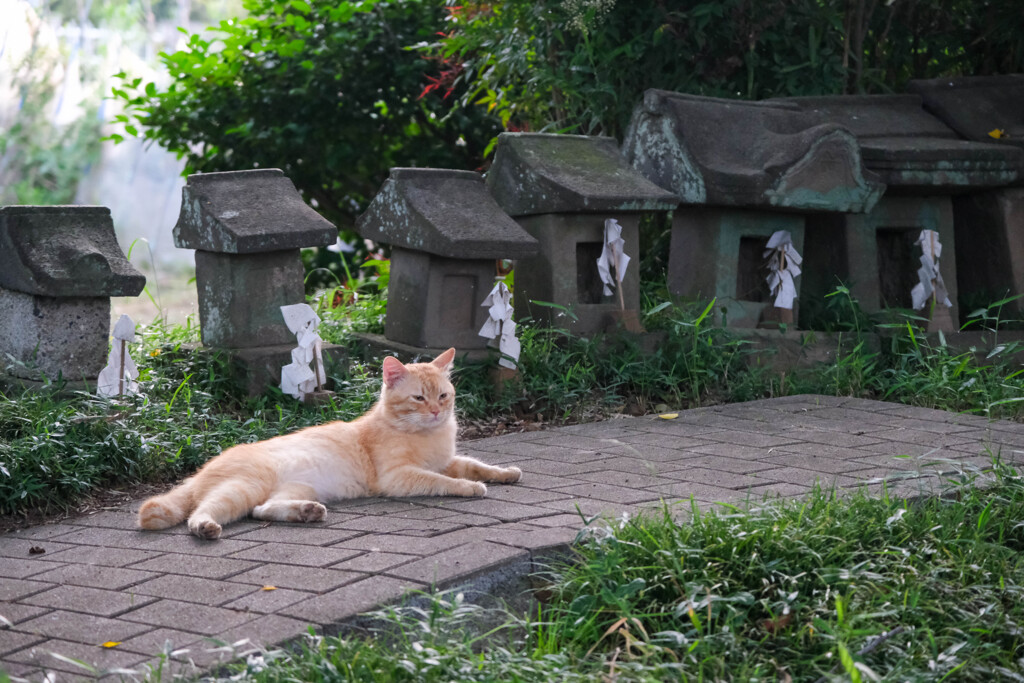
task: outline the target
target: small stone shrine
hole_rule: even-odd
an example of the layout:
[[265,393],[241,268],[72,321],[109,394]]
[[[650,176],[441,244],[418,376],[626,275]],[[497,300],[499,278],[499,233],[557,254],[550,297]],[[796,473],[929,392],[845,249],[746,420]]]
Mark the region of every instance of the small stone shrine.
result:
[[109,208],[97,206],[0,206],[0,358],[9,380],[31,387],[62,378],[75,388],[89,389],[106,363],[111,322],[110,296],[137,296],[145,286],[145,278],[128,262],[117,241]]
[[[790,318],[793,311],[777,312],[766,281],[767,267],[764,256],[770,237],[779,230],[789,232],[792,247],[802,254],[807,212],[864,212],[874,206],[884,189],[877,176],[865,170],[855,136],[840,126],[820,122],[790,104],[739,101],[682,94],[650,89],[634,112],[622,149],[627,159],[644,177],[679,196],[682,204],[673,214],[667,284],[672,295],[715,299],[719,322],[736,327],[753,327]],[[817,265],[808,257],[807,268]]]
[[[956,195],[953,200],[957,263],[957,284],[962,297],[974,306],[986,305],[1009,295],[1024,294],[1024,175],[1013,186]],[[963,138],[972,141],[1024,148],[1024,74],[916,80],[909,82],[908,90],[920,96],[926,109]],[[1024,301],[1019,300],[1012,305],[1020,312],[1024,312]]]
[[387,344],[408,355],[454,347],[461,352],[487,349],[488,339],[478,333],[488,319],[488,309],[480,305],[494,287],[497,260],[530,258],[538,252],[538,242],[506,215],[486,190],[481,174],[469,171],[422,168],[394,168],[373,201],[356,223],[361,237],[392,246],[385,335]]
[[[622,226],[623,252],[635,260],[639,258],[639,221],[644,212],[671,211],[678,203],[676,196],[645,179],[624,161],[613,138],[529,133],[502,133],[498,139],[493,166],[487,175],[487,186],[501,208],[541,244],[539,254],[516,262],[514,300],[517,320],[529,317],[582,334],[593,334],[621,325],[638,330],[639,296],[638,260],[623,274],[621,291],[606,296],[598,265],[605,243],[605,221],[612,218]],[[532,302],[545,302],[571,310],[576,319],[553,308]]]
[[303,202],[292,182],[278,168],[190,175],[183,190],[181,211],[173,233],[176,246],[195,250],[196,276],[202,341],[205,346],[230,350],[245,368],[251,393],[259,393],[268,383],[279,384],[281,366],[287,363],[295,340],[281,316],[281,306],[305,303],[304,272],[299,250],[304,247],[325,246],[336,243],[338,229]]
[[[947,250],[940,265],[952,307],[948,309],[951,319],[946,331],[958,328],[957,270],[952,195],[1008,185],[1018,180],[1024,167],[1024,151],[1003,145],[960,140],[950,128],[924,110],[918,95],[884,95],[791,98],[781,101],[796,105],[819,121],[840,124],[856,134],[866,167],[878,174],[889,189],[875,208],[863,215],[823,215],[809,218],[805,260],[823,266],[807,272],[804,286],[809,295],[820,299],[833,289],[837,278],[846,282],[866,313],[894,307],[911,308],[911,290],[917,285],[921,251],[917,242],[922,230],[934,230]],[[973,226],[963,226],[969,238]],[[827,275],[826,279],[815,279],[815,275]]]

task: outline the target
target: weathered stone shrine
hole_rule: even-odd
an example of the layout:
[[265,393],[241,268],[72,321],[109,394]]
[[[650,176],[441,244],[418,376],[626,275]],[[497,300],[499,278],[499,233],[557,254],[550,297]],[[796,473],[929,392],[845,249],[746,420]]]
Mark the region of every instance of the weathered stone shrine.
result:
[[195,249],[196,274],[202,343],[206,346],[232,350],[234,356],[246,366],[250,392],[259,392],[268,383],[279,383],[280,367],[289,361],[294,338],[283,321],[280,306],[305,302],[304,273],[299,249],[332,244],[337,240],[337,228],[304,203],[291,181],[278,169],[256,170],[189,175],[183,192],[181,212],[173,233],[177,247]]
[[[1013,186],[956,195],[953,200],[957,261],[957,285],[965,300],[972,302],[972,306],[985,305],[1009,295],[1024,293],[1024,190],[1024,173]],[[922,97],[925,108],[962,137],[970,141],[1024,148],[1024,74],[910,81],[908,90]],[[1017,300],[1014,308],[1024,312],[1024,302]]]
[[875,206],[884,188],[877,176],[865,169],[855,137],[841,126],[820,122],[790,104],[732,101],[649,89],[635,111],[622,148],[627,159],[646,178],[679,196],[683,204],[673,214],[667,286],[674,295],[717,298],[720,321],[732,326],[752,327],[763,321],[771,305],[765,274],[763,254],[770,235],[779,230],[787,230],[798,253],[803,251],[805,216],[808,212],[864,212]]
[[[643,212],[670,211],[679,203],[675,195],[648,181],[627,164],[612,138],[524,133],[504,133],[499,136],[493,165],[487,176],[487,187],[503,210],[540,243],[539,255],[517,260],[514,299],[517,319],[530,317],[583,334],[603,331],[639,312],[639,222]],[[623,310],[617,295],[605,296],[597,264],[603,249],[605,219],[616,219],[623,228],[624,252],[635,260],[623,275],[622,292]],[[571,309],[576,320],[550,307],[535,304],[537,300]]]
[[456,348],[460,351],[484,350],[489,340],[477,334],[487,319],[487,310],[481,304],[495,283],[497,259],[524,259],[538,254],[538,242],[504,213],[485,188],[481,175],[471,171],[413,168],[394,168],[366,212],[356,221],[360,236],[392,246],[385,334],[387,341],[407,346],[403,351]]
[[910,292],[916,281],[920,250],[915,244],[922,229],[936,230],[945,249],[940,266],[952,304],[949,331],[958,326],[957,283],[952,195],[1016,183],[1024,169],[1024,151],[1004,145],[960,140],[951,129],[925,111],[918,95],[849,96],[794,98],[782,101],[795,105],[822,122],[841,124],[857,136],[866,167],[879,175],[888,188],[884,197],[872,211],[862,215],[825,215],[809,217],[805,258],[818,266],[807,271],[804,286],[808,294],[819,299],[832,290],[837,278],[846,282],[867,313],[890,307],[910,308]]
[[84,389],[96,378],[106,363],[111,319],[110,296],[137,296],[145,286],[145,278],[128,262],[117,241],[109,208],[97,206],[0,206],[0,356],[7,374],[30,386],[60,378]]

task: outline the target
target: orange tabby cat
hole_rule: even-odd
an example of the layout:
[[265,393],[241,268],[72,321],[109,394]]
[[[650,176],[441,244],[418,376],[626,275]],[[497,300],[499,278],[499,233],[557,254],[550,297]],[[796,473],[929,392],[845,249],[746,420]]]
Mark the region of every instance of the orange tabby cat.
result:
[[483,496],[487,491],[482,481],[512,483],[521,479],[521,469],[490,466],[471,458],[456,455],[456,422],[454,414],[454,389],[449,377],[456,349],[450,349],[431,362],[404,365],[393,356],[383,360],[383,385],[379,399],[370,411],[352,422],[334,422],[256,443],[233,446],[208,462],[193,476],[168,493],[148,499],[139,510],[139,525],[145,529],[165,529],[188,519],[189,531],[203,539],[216,539],[221,535],[222,525],[251,513],[255,519],[291,522],[312,522],[322,520],[327,512],[321,501],[377,495],[396,496],[438,495]]

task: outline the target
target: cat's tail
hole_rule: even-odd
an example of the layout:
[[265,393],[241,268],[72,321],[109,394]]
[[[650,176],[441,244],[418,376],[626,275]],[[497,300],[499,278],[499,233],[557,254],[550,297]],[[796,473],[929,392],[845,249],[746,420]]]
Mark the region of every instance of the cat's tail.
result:
[[187,479],[181,484],[165,494],[152,497],[143,504],[139,511],[138,522],[140,527],[144,529],[155,530],[165,529],[177,525],[185,520],[195,505],[192,479]]

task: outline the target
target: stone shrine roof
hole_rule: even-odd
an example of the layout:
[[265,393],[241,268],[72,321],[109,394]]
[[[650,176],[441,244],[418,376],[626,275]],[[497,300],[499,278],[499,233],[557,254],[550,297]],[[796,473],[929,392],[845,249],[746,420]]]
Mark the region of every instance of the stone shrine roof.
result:
[[960,140],[952,129],[923,109],[920,95],[901,95],[837,96],[788,98],[774,101],[795,105],[821,122],[835,123],[848,128],[857,136],[865,165],[880,176],[888,186],[921,191],[941,190],[948,192],[973,188],[1003,186],[1017,181],[1024,172],[1024,151],[996,143],[990,138],[988,143]]
[[399,247],[426,252],[447,258],[478,259],[520,258],[536,254],[539,248],[537,241],[524,230],[502,210],[489,193],[480,174],[470,171],[422,168],[394,168],[367,210],[357,219],[357,229],[362,237]]
[[511,216],[551,213],[585,213],[630,212],[674,209],[680,201],[673,193],[659,187],[631,168],[619,151],[616,140],[606,137],[525,133],[503,133],[499,135],[493,166],[487,174],[487,186],[501,207]]
[[335,244],[338,234],[335,226],[321,216],[304,202],[292,182],[278,169],[253,170],[197,174],[190,175],[182,192],[182,206],[174,232],[175,246],[220,253],[247,254]]
[[100,206],[37,206],[15,205],[0,207],[0,287],[28,294],[51,297],[90,297],[137,296],[145,286],[146,279],[127,260],[117,241],[109,208]]
[[820,211],[862,212],[872,209],[885,188],[877,177],[865,169],[855,136],[837,123],[822,123],[793,105],[774,102],[754,102],[697,96],[652,89],[645,92],[642,103],[636,107],[622,149],[630,163],[650,180],[680,196],[684,204],[774,208]]
[[[926,109],[963,138],[971,141],[1002,144],[1024,147],[1024,74],[1009,75],[911,80],[907,90],[920,96]],[[997,140],[988,134],[995,129],[1002,130],[1006,135]]]

